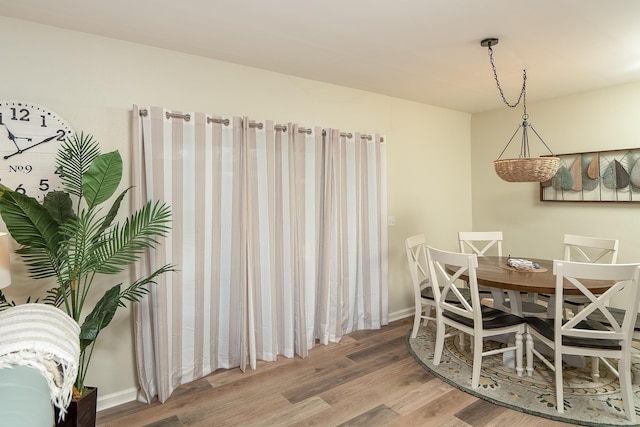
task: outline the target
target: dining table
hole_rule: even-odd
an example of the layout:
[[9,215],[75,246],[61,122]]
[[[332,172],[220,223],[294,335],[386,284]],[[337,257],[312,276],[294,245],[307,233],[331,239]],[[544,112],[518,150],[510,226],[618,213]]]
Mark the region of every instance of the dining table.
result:
[[[545,316],[549,318],[554,318],[556,285],[556,277],[553,272],[553,266],[554,260],[531,258],[516,258],[525,259],[539,267],[529,270],[517,269],[506,264],[509,257],[499,256],[479,256],[476,276],[477,284],[491,288],[493,299],[493,306],[500,309],[507,308],[512,314],[520,316]],[[593,294],[600,294],[605,292],[616,282],[605,280],[583,280],[582,282]],[[584,367],[584,356],[564,355],[563,360],[570,365],[578,367]],[[583,295],[577,288],[565,279],[563,286],[563,295]],[[503,353],[503,361],[506,365],[515,366],[515,351]],[[538,303],[537,294],[551,295],[546,306]],[[463,281],[468,281],[468,271],[458,277]],[[503,292],[507,292],[508,300],[503,299]],[[454,268],[448,272],[455,272]],[[502,338],[509,340],[513,338]],[[542,352],[547,353],[546,349]]]
[[[535,302],[535,296],[539,294],[554,295],[556,291],[556,277],[553,272],[553,260],[532,258],[525,259],[540,267],[527,270],[517,269],[506,264],[509,257],[491,256],[478,257],[478,266],[476,270],[477,284],[500,291],[493,291],[494,301],[494,307],[499,309],[501,305],[509,304],[510,311],[516,315],[539,315],[545,312],[548,318],[552,318],[554,314],[553,302],[555,298],[550,299],[551,304],[543,306]],[[583,281],[588,289],[595,294],[602,294],[613,285],[614,281],[600,280]],[[563,288],[563,295],[581,295],[580,291],[569,282],[565,280]],[[507,292],[509,302],[504,301],[501,297],[503,291]],[[468,274],[464,273],[459,277],[463,280],[468,280]],[[530,298],[522,299],[523,294],[534,296]]]

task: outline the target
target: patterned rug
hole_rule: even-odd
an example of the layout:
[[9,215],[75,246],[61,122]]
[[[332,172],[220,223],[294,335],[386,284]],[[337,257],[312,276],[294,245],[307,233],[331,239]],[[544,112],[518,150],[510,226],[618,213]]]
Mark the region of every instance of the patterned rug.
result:
[[[460,349],[457,337],[452,337],[445,340],[445,346],[440,365],[433,366],[433,352],[435,340],[435,323],[430,321],[428,327],[421,326],[417,338],[411,339],[407,334],[407,346],[414,358],[427,370],[444,381],[466,392],[491,402],[519,411],[555,420],[587,426],[616,426],[637,425],[630,422],[625,416],[619,391],[618,379],[602,364],[600,364],[600,380],[592,383],[589,363],[580,368],[566,365],[564,372],[565,390],[564,388],[565,410],[564,414],[560,414],[556,411],[554,386],[554,373],[535,357],[534,376],[517,377],[514,369],[503,365],[502,354],[484,357],[479,389],[471,389],[471,377],[472,357],[469,351],[469,340],[467,336],[465,349]],[[640,415],[640,351],[636,350],[632,356],[634,377],[634,393],[637,411]],[[491,341],[485,341],[485,349],[504,345]]]

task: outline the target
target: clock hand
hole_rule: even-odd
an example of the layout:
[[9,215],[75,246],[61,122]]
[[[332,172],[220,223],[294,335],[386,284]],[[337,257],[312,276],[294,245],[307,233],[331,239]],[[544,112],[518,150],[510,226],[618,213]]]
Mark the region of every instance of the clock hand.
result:
[[53,139],[58,137],[58,134],[51,136],[44,139],[38,143],[35,144],[27,148],[30,148],[43,143],[53,140]]
[[25,139],[30,142],[32,141],[32,138],[26,137],[18,137],[13,134],[8,128],[6,124],[3,123],[4,126],[7,131],[8,135],[8,138],[13,142],[17,149],[19,149],[16,139]]
[[7,124],[3,124],[5,128],[6,129],[8,134],[8,138],[13,142],[17,149],[18,149],[18,145],[17,144],[15,135],[10,131],[6,125]]
[[[46,138],[39,142],[29,146],[23,149],[19,149],[16,144],[17,151],[11,154],[3,156],[5,160],[11,157],[24,152],[29,149],[34,147],[52,140],[58,137],[58,134],[54,135]],[[32,139],[30,138],[24,138],[30,140]]]
[[13,141],[15,142],[15,137],[5,124],[3,124],[8,133],[8,138]]

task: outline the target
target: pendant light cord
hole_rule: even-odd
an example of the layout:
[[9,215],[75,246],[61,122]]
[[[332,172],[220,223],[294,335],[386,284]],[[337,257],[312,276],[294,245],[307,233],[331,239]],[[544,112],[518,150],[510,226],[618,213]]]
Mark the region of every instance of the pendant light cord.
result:
[[524,116],[527,116],[526,109],[526,70],[523,70],[523,82],[521,91],[519,96],[516,102],[512,104],[508,102],[505,96],[502,88],[499,81],[496,68],[494,62],[493,56],[493,52],[490,42],[488,45],[488,50],[490,61],[492,68],[495,81],[501,97],[503,101],[508,107],[513,108],[519,105],[519,104],[522,99],[523,103]]

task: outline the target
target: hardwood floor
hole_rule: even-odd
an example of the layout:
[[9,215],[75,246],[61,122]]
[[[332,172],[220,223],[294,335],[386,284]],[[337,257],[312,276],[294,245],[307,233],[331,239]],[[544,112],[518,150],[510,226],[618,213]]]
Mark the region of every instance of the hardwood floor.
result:
[[97,427],[258,426],[464,426],[555,427],[572,425],[528,415],[486,402],[461,391],[432,376],[416,363],[406,348],[405,338],[411,326],[408,318],[375,331],[361,331],[345,336],[339,344],[317,345],[306,358],[281,359],[272,363],[258,362],[258,370],[242,373],[239,369],[221,370],[177,389],[168,401],[163,404],[156,402],[149,405],[133,402],[98,412]]

